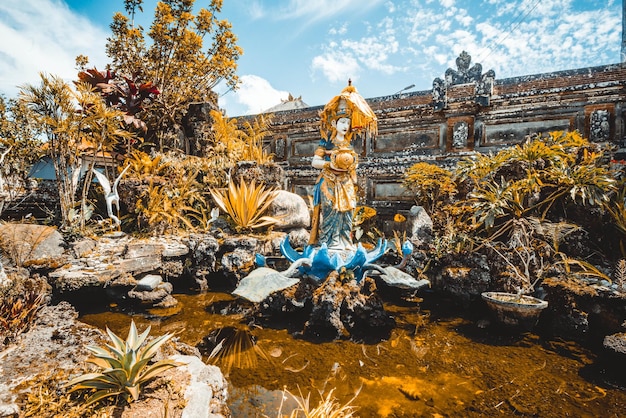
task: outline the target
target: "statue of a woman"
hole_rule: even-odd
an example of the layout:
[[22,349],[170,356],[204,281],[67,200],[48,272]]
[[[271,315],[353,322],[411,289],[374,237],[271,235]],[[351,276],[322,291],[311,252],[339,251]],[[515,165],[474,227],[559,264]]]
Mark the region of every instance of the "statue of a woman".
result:
[[322,170],[317,180],[314,191],[314,210],[311,235],[309,244],[314,245],[326,244],[330,250],[354,250],[351,234],[354,214],[357,203],[356,187],[357,183],[356,169],[358,164],[358,157],[351,144],[353,134],[364,130],[375,134],[376,126],[376,117],[370,107],[350,83],[347,87],[327,104],[321,114],[321,128],[322,138],[313,158],[312,166]]

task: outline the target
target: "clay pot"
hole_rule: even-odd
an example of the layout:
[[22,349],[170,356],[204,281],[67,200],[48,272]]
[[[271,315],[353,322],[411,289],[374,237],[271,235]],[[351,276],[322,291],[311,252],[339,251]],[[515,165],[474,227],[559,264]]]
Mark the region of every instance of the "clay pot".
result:
[[493,313],[498,322],[505,325],[517,327],[527,330],[531,330],[536,324],[543,309],[548,306],[548,302],[531,296],[502,292],[483,292],[481,295]]

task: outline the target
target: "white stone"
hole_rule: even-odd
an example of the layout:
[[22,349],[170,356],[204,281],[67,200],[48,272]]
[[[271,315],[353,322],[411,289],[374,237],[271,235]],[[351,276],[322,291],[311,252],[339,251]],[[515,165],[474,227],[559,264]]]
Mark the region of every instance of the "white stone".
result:
[[0,263],[0,287],[3,287],[10,284],[11,282],[8,277],[1,262]]
[[394,267],[388,266],[390,267],[384,267],[385,274],[381,275],[380,277],[387,285],[401,289],[416,290],[420,288],[431,284],[428,280],[424,279],[418,281],[412,276]]
[[163,257],[179,257],[187,255],[189,252],[189,247],[181,243],[175,242],[165,242],[165,248],[162,254]]
[[287,277],[273,269],[265,267],[261,267],[254,270],[247,276],[241,280],[238,286],[233,293],[252,302],[258,303],[267,298],[272,293],[285,289],[298,283],[299,279]]
[[276,229],[286,230],[296,228],[309,228],[311,220],[309,209],[305,200],[300,195],[283,190],[277,190],[276,197],[269,206],[266,215],[277,218],[281,221],[276,225]]
[[173,360],[184,364],[182,367],[186,369],[191,376],[190,383],[185,392],[185,398],[187,402],[182,413],[182,418],[222,418],[225,416],[212,410],[217,406],[210,400],[220,399],[224,401],[227,393],[227,383],[222,373],[218,367],[205,364],[198,357],[185,355],[177,355],[172,357]]
[[162,277],[159,275],[148,274],[142,278],[138,281],[135,290],[140,291],[151,291],[156,289],[162,282]]

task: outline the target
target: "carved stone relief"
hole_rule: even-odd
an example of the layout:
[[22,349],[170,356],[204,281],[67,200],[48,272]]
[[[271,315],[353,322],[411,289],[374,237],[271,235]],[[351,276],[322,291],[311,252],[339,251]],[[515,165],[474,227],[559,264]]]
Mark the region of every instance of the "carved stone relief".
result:
[[444,80],[438,77],[433,80],[432,96],[433,104],[435,110],[440,110],[445,108],[447,100],[447,91]]
[[469,128],[468,123],[464,121],[461,121],[454,124],[452,140],[452,148],[466,148],[469,134]]
[[283,136],[278,136],[280,137],[276,138],[275,145],[275,155],[277,159],[282,160],[285,158],[286,138]]
[[610,115],[609,111],[604,109],[605,110],[596,110],[591,113],[590,118],[590,140],[593,142],[607,142],[610,138],[610,125],[609,121]]

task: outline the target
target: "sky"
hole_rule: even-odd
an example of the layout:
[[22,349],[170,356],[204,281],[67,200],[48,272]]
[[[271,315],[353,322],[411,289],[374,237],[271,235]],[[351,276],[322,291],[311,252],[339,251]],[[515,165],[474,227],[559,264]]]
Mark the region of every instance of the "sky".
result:
[[[224,0],[220,18],[228,20],[244,52],[238,63],[237,73],[241,82],[237,91],[218,86],[219,103],[229,117],[260,113],[286,99],[290,94],[311,106],[323,105],[339,93],[349,78],[364,98],[372,98],[404,92],[430,90],[435,77],[443,78],[447,68],[457,69],[455,60],[463,50],[472,56],[472,64],[480,63],[484,71],[495,70],[496,79],[619,63],[622,37],[622,2],[617,0]],[[70,81],[77,79],[75,57],[82,54],[90,57],[90,65],[102,70],[109,61],[105,53],[106,38],[111,35],[109,26],[116,11],[124,12],[124,0],[1,0],[0,8],[0,93],[8,98],[17,97],[20,86],[39,83],[39,73],[53,74]],[[143,0],[143,11],[135,19],[147,32],[154,15],[157,0]],[[195,10],[207,5],[209,0],[195,0]]]

